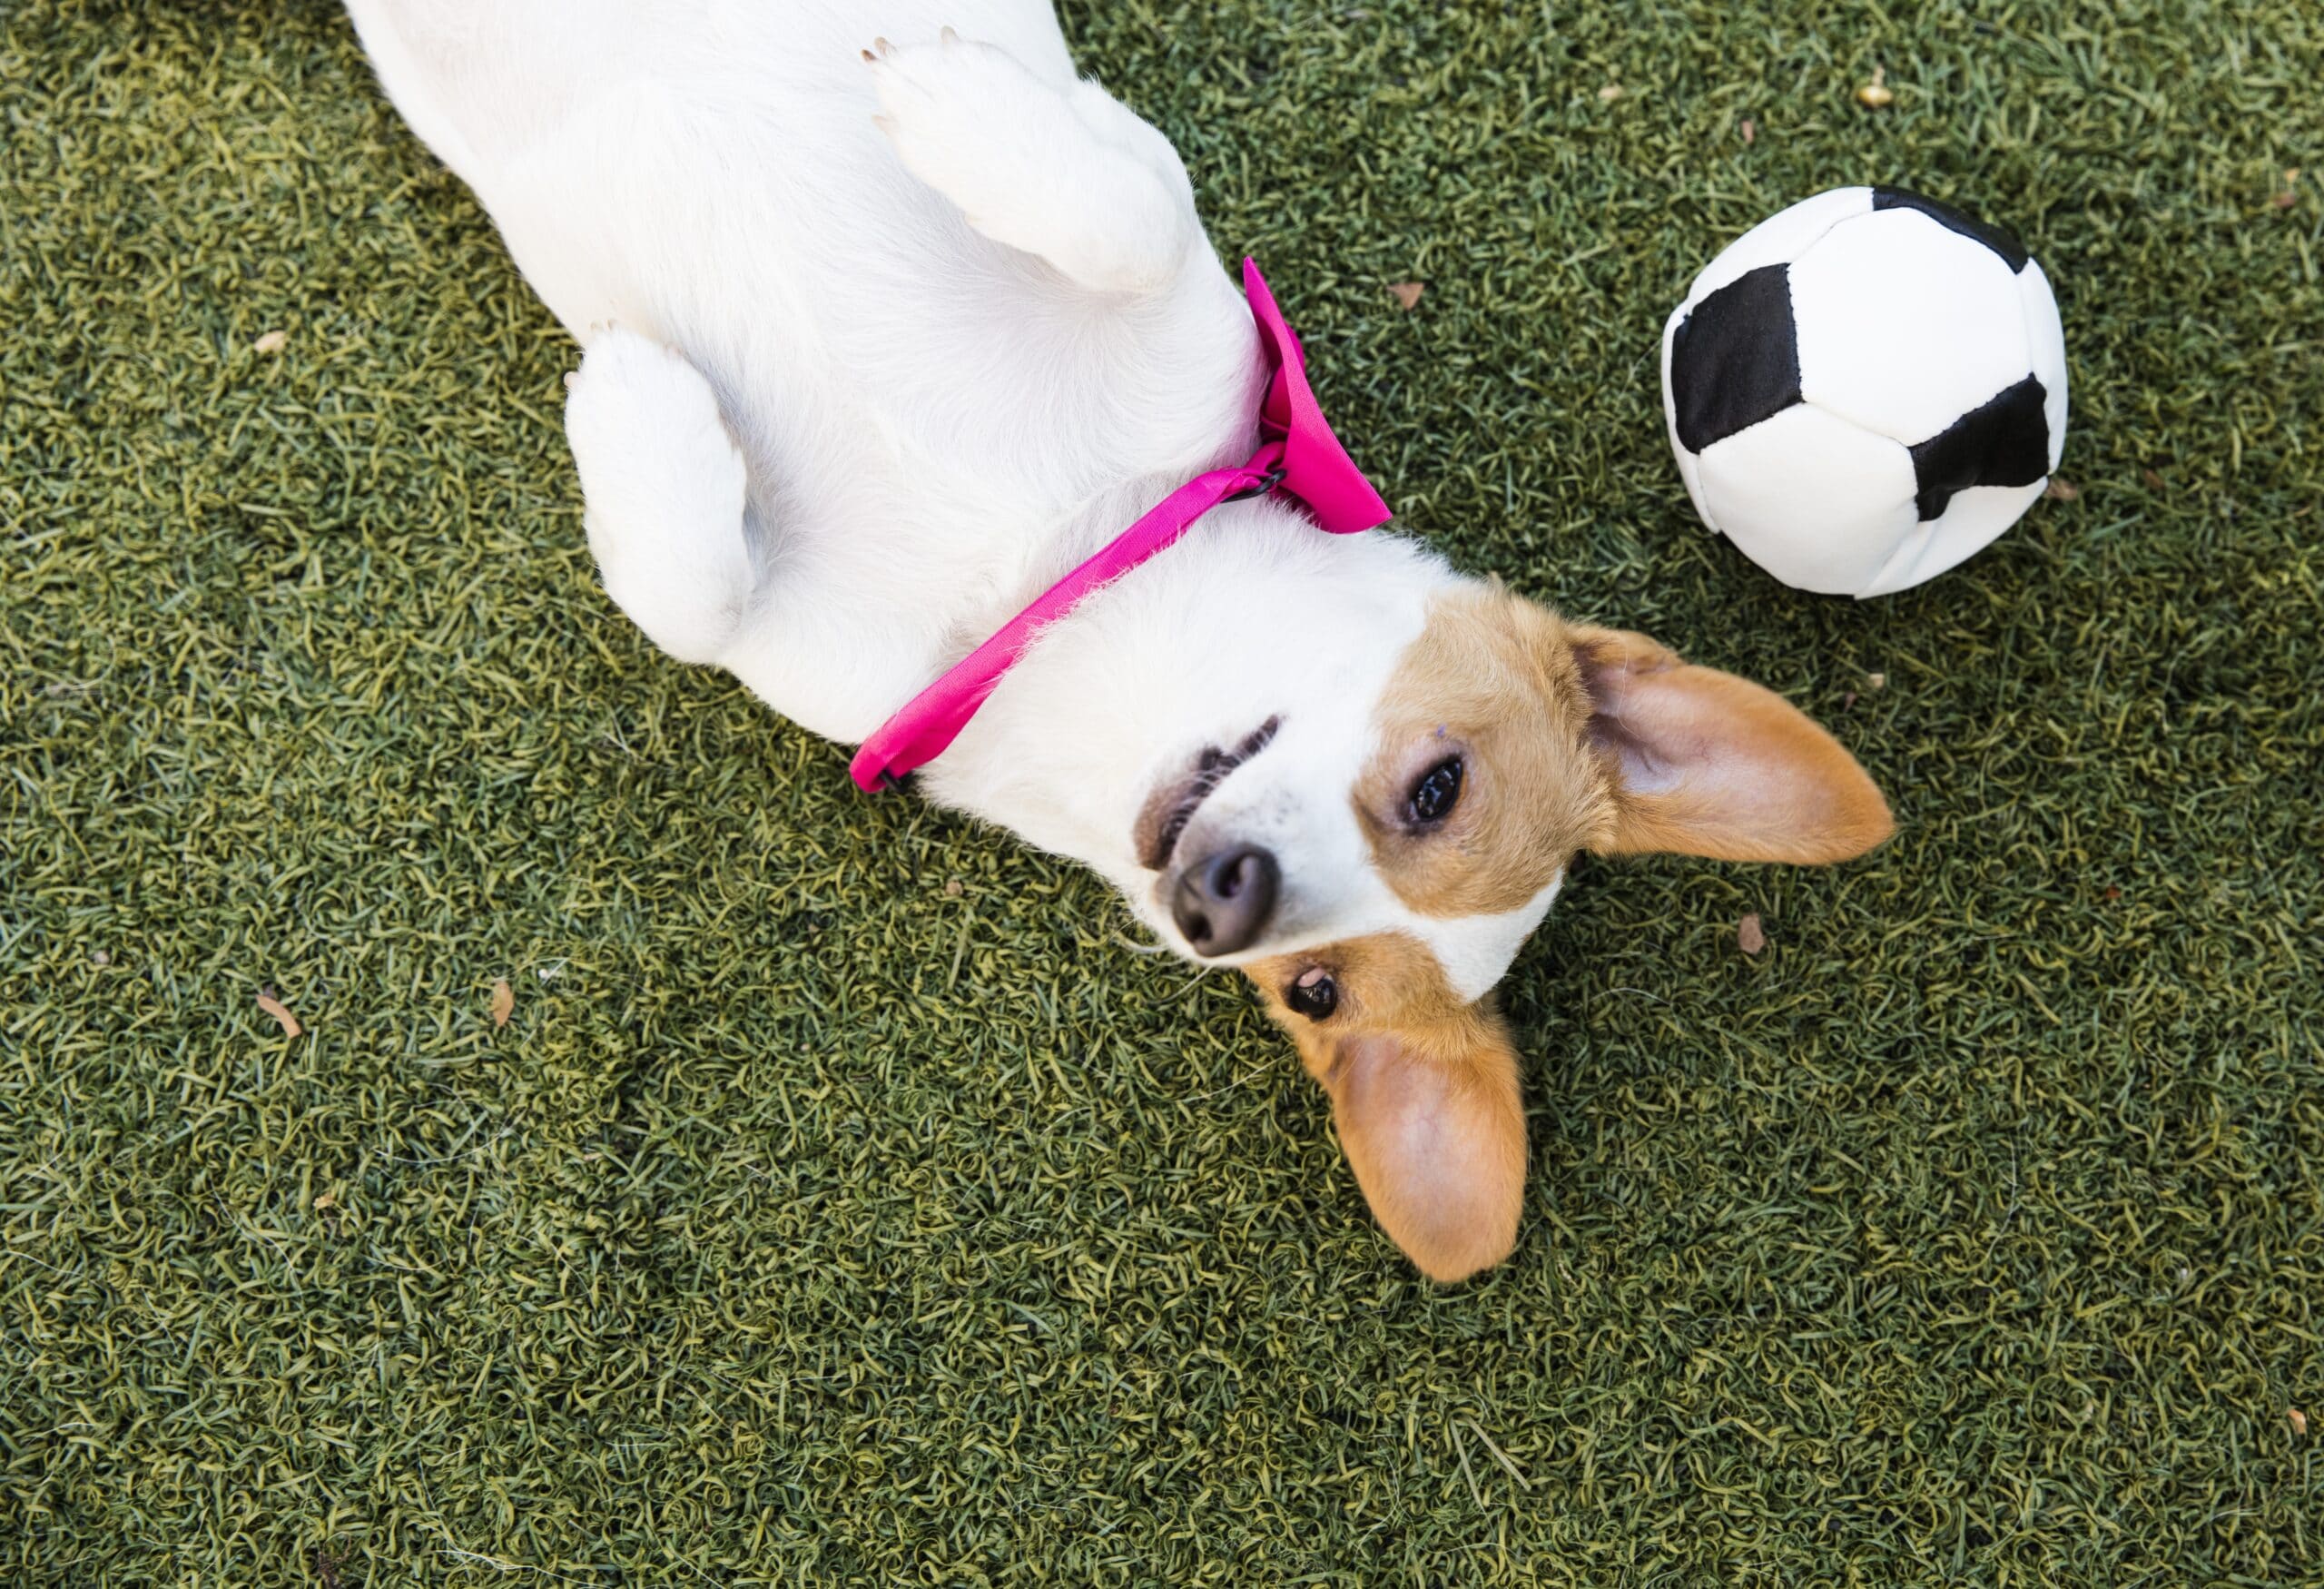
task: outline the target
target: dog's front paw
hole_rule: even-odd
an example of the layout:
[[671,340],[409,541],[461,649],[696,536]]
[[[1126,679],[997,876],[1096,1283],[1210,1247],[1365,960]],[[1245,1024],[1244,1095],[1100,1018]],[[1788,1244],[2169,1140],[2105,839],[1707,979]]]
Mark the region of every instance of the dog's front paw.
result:
[[1042,128],[1057,122],[1058,95],[1004,51],[984,43],[964,40],[948,27],[935,43],[899,47],[881,38],[864,53],[882,109],[875,120],[911,173],[957,203],[973,226],[985,231],[988,218],[1007,224],[1010,199],[1029,159],[1036,159]]
[[748,474],[707,380],[679,354],[648,339],[616,328],[594,334],[579,370],[568,378],[566,423],[586,501],[586,533],[610,594],[660,647],[684,661],[716,661],[740,625],[753,581],[743,525]]
[[1076,281],[1100,291],[1133,291],[1157,286],[1180,262],[1192,222],[1191,194],[1180,194],[1162,163],[1176,161],[1157,134],[1119,138],[1098,131],[1087,101],[1094,95],[1099,121],[1137,119],[1089,85],[1050,84],[997,46],[961,38],[949,28],[933,43],[897,47],[882,38],[863,52],[881,108],[876,120],[909,171],[952,202],[974,229],[994,241],[1043,258]]

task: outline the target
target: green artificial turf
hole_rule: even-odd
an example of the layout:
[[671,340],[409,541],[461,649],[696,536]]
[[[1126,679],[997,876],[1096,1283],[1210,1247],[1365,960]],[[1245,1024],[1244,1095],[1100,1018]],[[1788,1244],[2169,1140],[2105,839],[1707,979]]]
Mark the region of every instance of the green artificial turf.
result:
[[[1532,5],[1074,4],[1067,27],[1085,64],[1178,141],[1222,254],[1258,253],[1307,340],[1334,420],[1415,531],[1524,591],[1763,678],[1830,721],[1893,795],[1902,832],[1867,862],[1817,873],[1671,861],[1585,865],[1506,986],[1527,1061],[1533,1168],[1517,1255],[1480,1283],[1433,1289],[1371,1226],[1315,1092],[1236,981],[1127,951],[1128,916],[1092,879],[958,818],[851,792],[840,752],[650,648],[597,588],[557,418],[568,347],[464,192],[399,125],[332,7],[12,0],[0,35],[0,1582],[28,1585],[1117,1584],[2265,1584],[2324,1582],[2324,1091],[2319,498],[2324,498],[2324,20],[2310,0]],[[1692,520],[1661,437],[1656,338],[1688,275],[1750,222],[1819,188],[1900,181],[2018,227],[2058,284],[2076,382],[2064,499],[1934,586],[1865,607],[1783,591]],[[290,1041],[254,1002],[266,986],[306,1025]],[[1877,66],[1896,95],[1884,113],[1852,97]]]

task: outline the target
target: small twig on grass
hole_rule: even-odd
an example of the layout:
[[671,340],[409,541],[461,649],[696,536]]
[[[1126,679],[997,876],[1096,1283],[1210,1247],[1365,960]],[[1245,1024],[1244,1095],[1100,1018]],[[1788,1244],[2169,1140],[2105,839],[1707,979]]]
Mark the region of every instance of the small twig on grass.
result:
[[685,1566],[706,1583],[716,1584],[717,1580],[712,1578],[683,1555],[676,1555],[674,1552],[672,1557]]
[[74,1274],[14,1247],[0,1245],[0,1258],[23,1258],[52,1272],[68,1278],[75,1278]]
[[484,1554],[468,1551],[446,1543],[439,1547],[442,1553],[461,1560],[486,1564],[504,1573],[532,1573],[556,1582],[586,1585],[587,1581],[563,1575],[540,1567],[508,1561]]
[[2009,1184],[2010,1200],[2005,1208],[1988,1248],[1984,1260],[1986,1266],[1990,1267],[1994,1254],[2020,1208],[2019,1189],[2019,1162],[2017,1146],[2013,1140],[2012,1149],[2012,1166]]
[[1530,1482],[1511,1456],[1495,1444],[1475,1421],[1470,1421],[1469,1427],[1489,1452],[1523,1489],[1530,1490]]
[[1182,1103],[1199,1102],[1247,1086],[1255,1080],[1265,1073],[1265,1067],[1246,1072],[1223,1087],[1181,1099]]
[[1466,1452],[1465,1445],[1459,1440],[1455,1425],[1455,1447],[1462,1472],[1471,1492],[1476,1506],[1481,1513],[1487,1509],[1480,1489],[1475,1480]]
[[975,920],[971,914],[963,918],[947,980],[946,992],[950,994],[955,987]]

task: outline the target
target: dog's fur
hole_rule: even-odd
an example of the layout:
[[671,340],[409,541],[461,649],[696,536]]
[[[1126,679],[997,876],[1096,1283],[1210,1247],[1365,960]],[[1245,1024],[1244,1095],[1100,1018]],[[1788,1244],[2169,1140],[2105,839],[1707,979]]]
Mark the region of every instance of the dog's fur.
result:
[[[482,198],[530,283],[586,350],[566,412],[593,547],[612,597],[672,656],[729,668],[775,709],[822,735],[853,743],[1059,576],[1190,476],[1251,452],[1259,370],[1252,318],[1198,224],[1190,182],[1167,140],[1098,86],[1079,80],[1044,0],[348,0],[386,89],[416,131]],[[1524,1128],[1515,1055],[1488,996],[1582,849],[1822,863],[1860,854],[1889,832],[1886,804],[1845,750],[1769,691],[1678,660],[1644,637],[1573,627],[1389,533],[1329,537],[1275,500],[1221,507],[1177,547],[1050,627],[921,782],[926,793],[1095,867],[1167,943],[1192,954],[1167,903],[1178,868],[1236,844],[1264,844],[1280,861],[1281,898],[1263,937],[1236,955],[1333,1099],[1342,1139],[1380,1221],[1427,1274],[1455,1279],[1507,1254],[1522,1198]],[[1459,804],[1432,824],[1405,809],[1413,779],[1453,754],[1463,762]],[[1330,975],[1337,1008],[1311,1020],[1285,1002],[1295,982]],[[1200,799],[1174,848],[1157,841],[1157,818]],[[1222,749],[1264,742],[1219,776]]]

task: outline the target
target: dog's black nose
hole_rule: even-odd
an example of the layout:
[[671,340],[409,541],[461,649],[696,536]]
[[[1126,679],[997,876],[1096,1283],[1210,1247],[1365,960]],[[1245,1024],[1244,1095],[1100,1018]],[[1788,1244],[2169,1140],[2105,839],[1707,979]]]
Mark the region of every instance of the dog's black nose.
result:
[[1228,954],[1250,946],[1266,928],[1275,907],[1281,872],[1275,856],[1265,848],[1246,844],[1233,847],[1187,866],[1177,883],[1172,902],[1172,918],[1194,952],[1206,957]]

